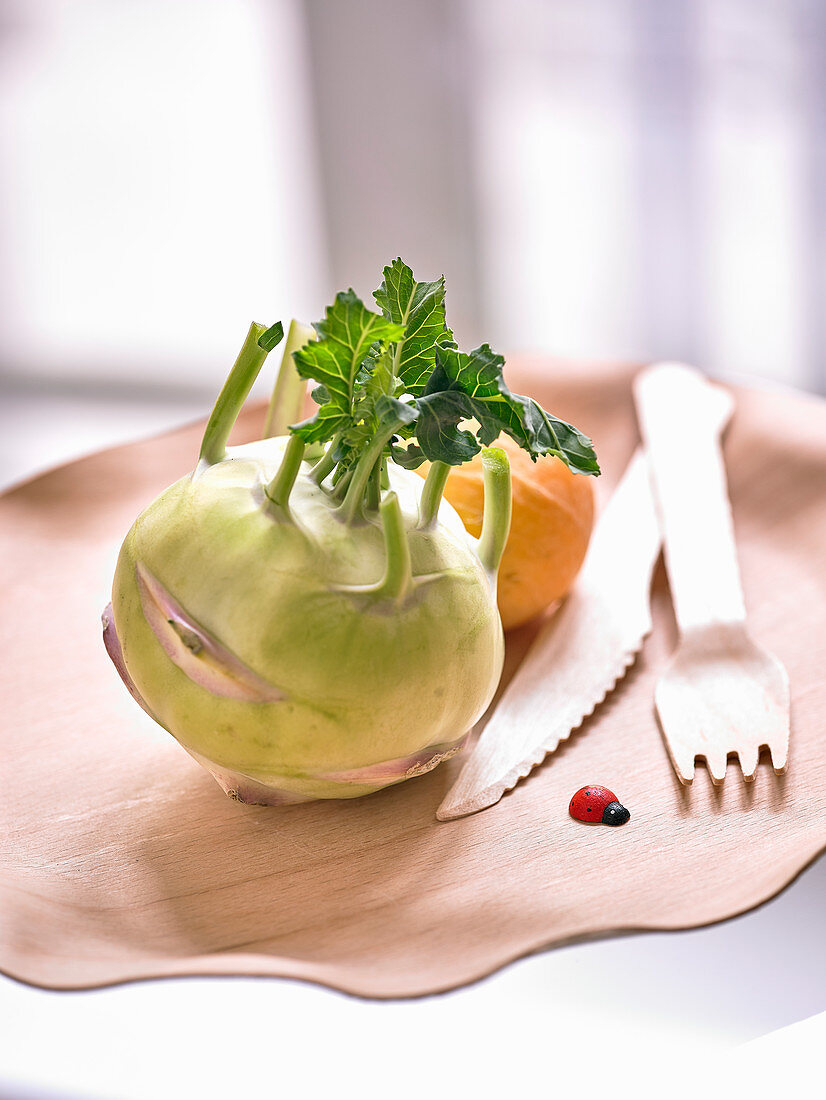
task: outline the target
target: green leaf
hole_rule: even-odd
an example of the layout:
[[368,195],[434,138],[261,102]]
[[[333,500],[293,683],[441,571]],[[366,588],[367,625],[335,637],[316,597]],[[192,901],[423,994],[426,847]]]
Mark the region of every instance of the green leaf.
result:
[[417,469],[427,459],[424,453],[417,445],[413,444],[406,447],[401,447],[397,445],[391,440],[389,447],[389,452],[390,456],[396,464],[408,469],[413,470]]
[[598,476],[601,472],[597,459],[592,440],[572,425],[551,415],[533,399],[522,398],[528,403],[525,422],[529,437],[534,440],[532,454],[552,454],[562,459],[574,472]]
[[356,412],[358,412],[358,400],[374,401],[380,394],[395,396],[397,388],[397,379],[394,373],[392,351],[388,348],[374,346],[359,372],[356,383]]
[[412,470],[428,459],[455,466],[470,460],[505,431],[535,459],[542,454],[556,455],[573,469],[585,473],[600,473],[590,440],[572,426],[546,412],[535,400],[510,392],[503,378],[504,359],[485,344],[466,355],[460,352],[446,323],[444,277],[428,282],[417,282],[410,267],[398,258],[384,268],[382,284],[373,295],[383,315],[371,312],[352,290],[340,293],[315,328],[318,337],[292,353],[300,377],[314,380],[313,396],[319,407],[315,416],[289,429],[310,444],[331,441],[323,464],[348,523],[379,506],[379,471],[384,471],[387,457]]
[[[551,415],[532,399],[510,392],[503,378],[504,358],[484,344],[467,355],[444,345],[437,350],[437,365],[428,382],[424,398],[434,405],[441,421],[442,448],[463,449],[467,444],[456,440],[456,413],[461,408],[465,417],[474,417],[479,423],[478,441],[484,445],[491,445],[502,431],[508,434],[535,459],[541,455],[556,455],[577,473],[598,474],[599,469],[591,440],[571,425]],[[447,401],[446,393],[464,395],[466,402]],[[442,400],[431,400],[437,394]]]
[[284,332],[282,323],[279,321],[262,333],[257,342],[260,347],[268,352],[273,350],[279,344],[283,338]]
[[480,450],[480,444],[470,431],[458,428],[459,421],[474,417],[472,403],[468,397],[460,391],[446,389],[432,394],[426,394],[416,400],[419,413],[417,422],[416,439],[425,457],[431,461],[441,461],[451,465],[459,465],[473,458]]
[[322,443],[330,439],[349,424],[349,418],[335,405],[329,403],[322,406],[314,416],[290,427],[292,433],[299,436],[308,444],[313,442]]
[[397,341],[403,334],[403,327],[369,311],[352,289],[338,294],[333,305],[327,309],[324,320],[315,326],[320,339],[309,343],[294,353],[294,361],[301,376],[315,381],[325,387],[331,405],[348,417],[352,416],[354,384],[359,370],[376,341]]
[[452,342],[452,334],[446,325],[444,276],[433,282],[417,282],[410,267],[398,258],[383,270],[384,279],[378,290],[374,292],[374,298],[388,320],[404,327],[403,337],[395,342],[393,361],[394,374],[400,379],[404,391],[414,395],[422,393],[435,363],[437,348],[442,341]]
[[381,434],[392,427],[394,431],[415,421],[418,415],[418,410],[415,405],[409,404],[384,394],[378,397],[375,408],[376,424],[376,435]]

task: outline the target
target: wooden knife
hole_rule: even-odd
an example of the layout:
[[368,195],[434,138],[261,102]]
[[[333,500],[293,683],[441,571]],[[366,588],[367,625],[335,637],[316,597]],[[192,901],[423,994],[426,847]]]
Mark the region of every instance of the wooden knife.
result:
[[561,609],[543,625],[489,720],[458,777],[437,811],[438,820],[449,820],[485,809],[498,801],[576,729],[590,715],[632,665],[651,627],[650,588],[652,574],[660,550],[661,538],[644,456],[638,449],[598,522],[580,575]]

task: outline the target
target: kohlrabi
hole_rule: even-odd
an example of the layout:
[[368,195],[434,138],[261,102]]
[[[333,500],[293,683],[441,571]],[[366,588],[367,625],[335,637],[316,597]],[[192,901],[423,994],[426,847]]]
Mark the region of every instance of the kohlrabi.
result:
[[[589,439],[529,399],[509,392],[502,375],[504,360],[485,345],[466,355],[458,350],[445,320],[444,280],[420,284],[401,260],[393,262],[374,296],[381,312],[371,312],[352,290],[340,293],[314,332],[292,324],[264,440],[228,448],[229,432],[267,354],[282,339],[282,328],[254,325],[208,420],[196,469],[163,492],[137,519],[124,541],[104,622],[106,648],[135,699],[213,774],[225,792],[242,801],[265,804],[359,796],[427,771],[456,752],[493,697],[503,664],[503,635],[496,604],[496,575],[510,520],[510,474],[504,451],[486,449],[484,523],[479,541],[470,537],[442,494],[449,467],[471,458],[504,430],[534,456],[553,453],[582,473],[599,472]],[[307,379],[320,408],[310,420],[291,425]],[[433,463],[425,481],[412,471],[427,458]]]

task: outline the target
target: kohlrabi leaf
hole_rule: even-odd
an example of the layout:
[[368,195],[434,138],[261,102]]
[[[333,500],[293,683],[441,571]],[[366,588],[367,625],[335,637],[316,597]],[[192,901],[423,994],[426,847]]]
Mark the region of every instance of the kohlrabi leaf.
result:
[[299,376],[315,381],[312,395],[319,407],[315,416],[290,428],[308,444],[330,443],[312,472],[315,482],[331,485],[349,520],[379,507],[380,489],[387,489],[386,459],[413,470],[426,460],[455,466],[466,462],[505,432],[534,458],[553,454],[579,473],[599,474],[592,442],[577,429],[546,412],[534,399],[510,392],[503,378],[504,359],[486,344],[467,354],[460,352],[446,323],[444,279],[417,282],[410,267],[398,258],[384,268],[382,284],[373,295],[383,315],[371,312],[352,290],[340,293],[316,327],[317,337],[293,353]]
[[257,342],[260,347],[268,352],[273,350],[279,344],[283,338],[284,332],[282,322],[277,322],[262,333]]
[[292,433],[300,436],[307,444],[325,442],[344,429],[349,425],[350,421],[348,416],[332,403],[328,402],[321,407],[314,416],[303,421],[291,427]]
[[404,334],[403,327],[367,309],[352,289],[337,295],[334,304],[328,308],[324,319],[315,326],[319,339],[309,343],[294,353],[294,361],[300,376],[319,383],[327,400],[315,417],[295,427],[294,432],[308,441],[325,441],[352,420],[355,382],[360,369],[377,342],[399,340]]
[[410,267],[398,258],[383,270],[384,280],[373,296],[387,319],[404,327],[404,336],[395,342],[393,350],[393,369],[405,392],[415,395],[422,393],[435,363],[437,346],[442,343],[452,343],[452,334],[446,325],[444,276],[432,282],[417,282]]
[[[466,432],[457,431],[456,425],[462,417],[475,419],[479,422],[478,441],[486,446],[494,442],[502,431],[506,432],[535,459],[541,455],[556,455],[575,471],[596,475],[599,470],[591,440],[569,424],[549,414],[533,399],[510,392],[503,378],[504,358],[484,344],[467,355],[445,345],[438,348],[436,366],[428,381],[425,393],[419,402],[428,404],[428,413],[421,412],[417,436],[426,454],[436,446],[455,457],[441,459],[455,464],[460,453],[469,449]],[[422,440],[422,416],[431,432],[427,445]]]
[[458,390],[445,389],[423,395],[416,401],[419,413],[416,425],[416,438],[424,456],[431,461],[439,461],[452,465],[459,465],[473,458],[481,450],[480,445],[472,432],[458,427],[460,421],[471,418],[474,414],[472,404],[467,395]]
[[[394,397],[398,389],[398,380],[394,372],[393,354],[390,348],[382,348],[374,345],[359,373],[356,388],[357,400],[375,400],[381,393]],[[358,407],[356,402],[356,412]]]
[[374,344],[365,361],[359,369],[354,386],[353,413],[347,424],[343,426],[338,446],[339,463],[346,467],[356,458],[375,436],[380,426],[379,400],[383,395],[393,398],[398,384],[392,370],[392,356],[389,348]]
[[[413,470],[417,469],[426,460],[426,456],[422,450],[415,444],[411,444],[406,447],[399,446],[396,442],[391,441],[389,448],[390,456],[396,464],[408,469]],[[395,433],[400,436],[404,434],[403,429]]]
[[[350,418],[334,424],[336,436],[334,455],[341,474],[352,466],[377,435],[381,434],[390,421],[384,422],[389,410],[395,410],[392,420],[396,421],[394,432],[408,436],[415,432],[415,419],[417,412],[414,404],[397,401],[394,397],[401,387],[393,371],[392,349],[374,344],[357,375],[354,387],[353,413]],[[315,423],[324,412],[323,407],[314,420],[296,428],[303,433],[317,431]]]
[[396,431],[402,427],[415,421],[419,413],[415,406],[383,394],[377,398],[375,409],[376,425],[376,435],[382,434],[389,429]]

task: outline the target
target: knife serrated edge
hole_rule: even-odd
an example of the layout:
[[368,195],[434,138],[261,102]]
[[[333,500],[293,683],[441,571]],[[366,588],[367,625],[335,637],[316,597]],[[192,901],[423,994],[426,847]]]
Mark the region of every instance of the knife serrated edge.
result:
[[619,656],[608,668],[607,675],[595,681],[589,702],[567,719],[562,729],[558,724],[552,736],[539,742],[535,748],[493,781],[474,791],[474,781],[491,749],[491,738],[497,736],[495,718],[524,689],[521,681],[530,679],[536,666],[552,660],[555,640],[570,617],[574,624],[589,601],[598,604],[612,542],[626,520],[635,521],[640,554],[639,575],[647,594],[660,547],[660,536],[644,456],[639,449],[632,458],[621,481],[598,524],[577,589],[558,613],[537,636],[457,779],[438,808],[437,819],[448,820],[477,812],[495,803],[578,729],[613,690],[633,664],[652,625],[648,600],[643,598],[643,606],[633,608],[634,624],[615,641]]
[[467,798],[457,805],[450,808],[446,808],[450,792],[437,811],[437,819],[445,821],[475,813],[494,804],[541,763],[575,732],[607,697],[635,662],[645,637],[650,631],[650,627],[641,638],[637,648],[624,655],[617,669],[591,708],[583,713],[578,722],[570,727],[567,733],[561,734],[538,746],[536,751],[512,769],[500,780],[482,789],[475,795]]

